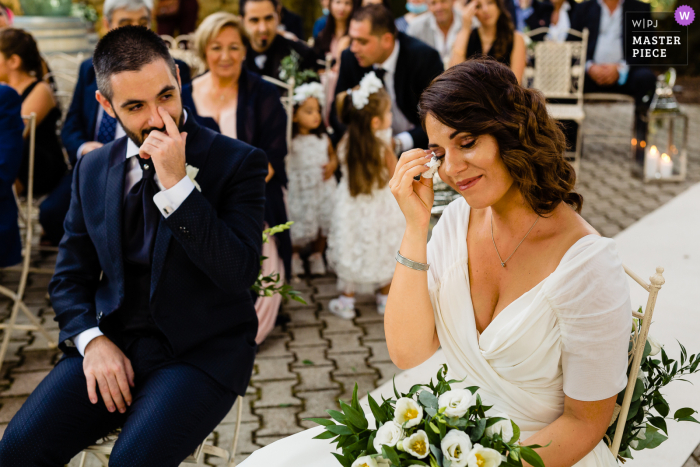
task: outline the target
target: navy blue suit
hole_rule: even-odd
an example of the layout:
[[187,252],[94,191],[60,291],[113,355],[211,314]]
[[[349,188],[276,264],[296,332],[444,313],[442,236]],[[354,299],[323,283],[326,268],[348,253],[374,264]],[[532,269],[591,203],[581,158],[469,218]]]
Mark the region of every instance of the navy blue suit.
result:
[[124,255],[122,244],[122,223],[126,138],[121,138],[78,160],[74,172],[70,209],[65,221],[66,234],[61,241],[55,274],[48,288],[60,330],[59,345],[66,355],[30,397],[8,427],[0,446],[0,465],[63,465],[87,445],[117,426],[123,427],[119,448],[110,460],[110,465],[178,465],[227,414],[237,394],[244,394],[251,376],[256,348],[257,318],[249,289],[259,273],[264,209],[267,160],[262,151],[199,126],[193,118],[188,118],[182,130],[188,132],[186,151],[187,163],[200,169],[196,179],[202,191],[194,190],[168,218],[160,217],[151,266],[150,290],[142,291],[149,298],[150,315],[162,335],[138,338],[124,350],[135,370],[134,401],[125,414],[109,413],[102,402],[93,405],[88,400],[81,358],[70,339],[96,325],[117,344],[120,337],[113,334],[125,298]]
[[22,134],[24,127],[21,117],[21,98],[14,90],[8,86],[0,84],[0,267],[5,267],[19,263],[21,259],[21,246],[18,223],[18,212],[12,189],[14,183],[18,175],[23,152],[23,141]]
[[[99,106],[94,94],[98,90],[92,58],[88,58],[81,64],[77,82],[70,107],[66,116],[61,133],[62,142],[68,153],[72,165],[75,166],[77,158],[77,151],[82,144],[94,140]],[[183,61],[175,60],[179,68],[181,80],[183,86],[191,81],[189,68]]]

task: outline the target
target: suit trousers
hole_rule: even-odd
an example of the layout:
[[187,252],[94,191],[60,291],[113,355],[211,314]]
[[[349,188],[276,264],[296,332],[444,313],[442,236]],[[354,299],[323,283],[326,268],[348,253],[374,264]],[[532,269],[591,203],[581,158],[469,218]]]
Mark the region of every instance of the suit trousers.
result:
[[172,358],[164,345],[154,338],[138,338],[126,353],[132,364],[135,374],[135,386],[132,390],[132,403],[124,414],[108,412],[98,392],[99,403],[93,404],[89,401],[83,367],[83,358],[78,355],[62,359],[33,392],[9,424],[0,443],[0,466],[63,466],[85,448],[119,427],[123,427],[109,460],[109,466],[178,466],[213,430],[228,413],[236,399],[236,395],[199,369]]

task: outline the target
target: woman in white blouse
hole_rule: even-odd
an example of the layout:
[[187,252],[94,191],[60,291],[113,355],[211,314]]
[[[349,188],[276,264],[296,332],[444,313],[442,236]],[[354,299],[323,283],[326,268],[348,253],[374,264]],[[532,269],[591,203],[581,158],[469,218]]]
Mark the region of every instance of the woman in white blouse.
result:
[[616,396],[626,385],[627,350],[631,325],[631,307],[626,277],[613,240],[601,237],[579,214],[584,199],[574,192],[575,171],[564,159],[564,136],[547,113],[543,96],[536,91],[522,88],[509,68],[491,60],[471,60],[447,70],[421,95],[420,112],[429,137],[431,150],[444,158],[438,176],[463,196],[445,210],[426,248],[430,210],[433,200],[432,180],[412,179],[425,171],[426,151],[418,149],[402,154],[390,185],[408,223],[399,253],[408,259],[430,265],[428,272],[397,264],[385,316],[386,340],[393,362],[401,368],[411,368],[428,359],[442,345],[452,375],[478,387],[487,404],[511,417],[522,429],[522,443],[548,446],[537,450],[547,467],[612,467],[618,465],[602,439],[613,414]]

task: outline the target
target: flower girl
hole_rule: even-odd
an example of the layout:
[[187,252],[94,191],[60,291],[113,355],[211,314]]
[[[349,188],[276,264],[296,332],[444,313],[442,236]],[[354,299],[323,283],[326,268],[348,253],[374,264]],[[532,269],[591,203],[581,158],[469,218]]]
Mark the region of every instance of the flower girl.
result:
[[292,273],[295,277],[304,273],[303,262],[298,252],[307,245],[312,244],[313,252],[309,258],[311,275],[324,275],[326,271],[322,255],[325,248],[334,202],[334,196],[337,183],[334,174],[338,164],[335,152],[323,126],[321,109],[324,93],[323,86],[315,81],[297,87],[294,94],[293,137],[290,153],[286,159],[286,170],[288,178],[288,193],[287,197],[289,217],[294,223],[290,231],[294,252],[292,258]]
[[338,146],[338,157],[341,165],[342,177],[337,190],[336,199],[328,242],[328,258],[338,277],[338,287],[342,294],[339,298],[330,301],[329,308],[332,313],[347,319],[354,318],[355,293],[373,293],[377,291],[376,300],[378,313],[383,314],[395,266],[395,255],[400,245],[405,228],[405,220],[390,190],[388,184],[398,160],[391,149],[392,129],[391,100],[381,81],[371,71],[361,81],[359,86],[339,94],[336,101],[338,114],[348,130]]

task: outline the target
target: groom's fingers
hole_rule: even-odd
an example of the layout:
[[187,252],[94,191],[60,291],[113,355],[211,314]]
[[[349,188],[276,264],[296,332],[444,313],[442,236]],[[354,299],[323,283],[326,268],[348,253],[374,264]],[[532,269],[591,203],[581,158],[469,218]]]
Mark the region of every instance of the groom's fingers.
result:
[[[127,406],[130,406],[132,401],[129,386],[129,382],[125,371],[122,371],[116,374],[116,381],[118,385],[119,392],[119,396]],[[123,407],[125,411],[125,406],[120,407],[120,413]],[[119,402],[117,405],[119,406]]]
[[124,413],[126,409],[125,403],[123,399],[117,374],[113,373],[107,375],[107,379],[109,386],[109,390],[113,400],[117,408],[120,413]]
[[91,373],[86,373],[86,377],[88,393],[91,403],[96,404],[98,401],[96,389],[96,380],[95,376]]
[[101,396],[106,407],[109,412],[113,412],[115,410],[112,398],[110,393],[109,386],[108,382],[103,374],[99,374],[97,377],[97,380]]
[[167,111],[162,107],[158,107],[159,114],[160,114],[162,119],[163,119],[168,136],[179,142],[180,139],[180,133],[176,123]]

